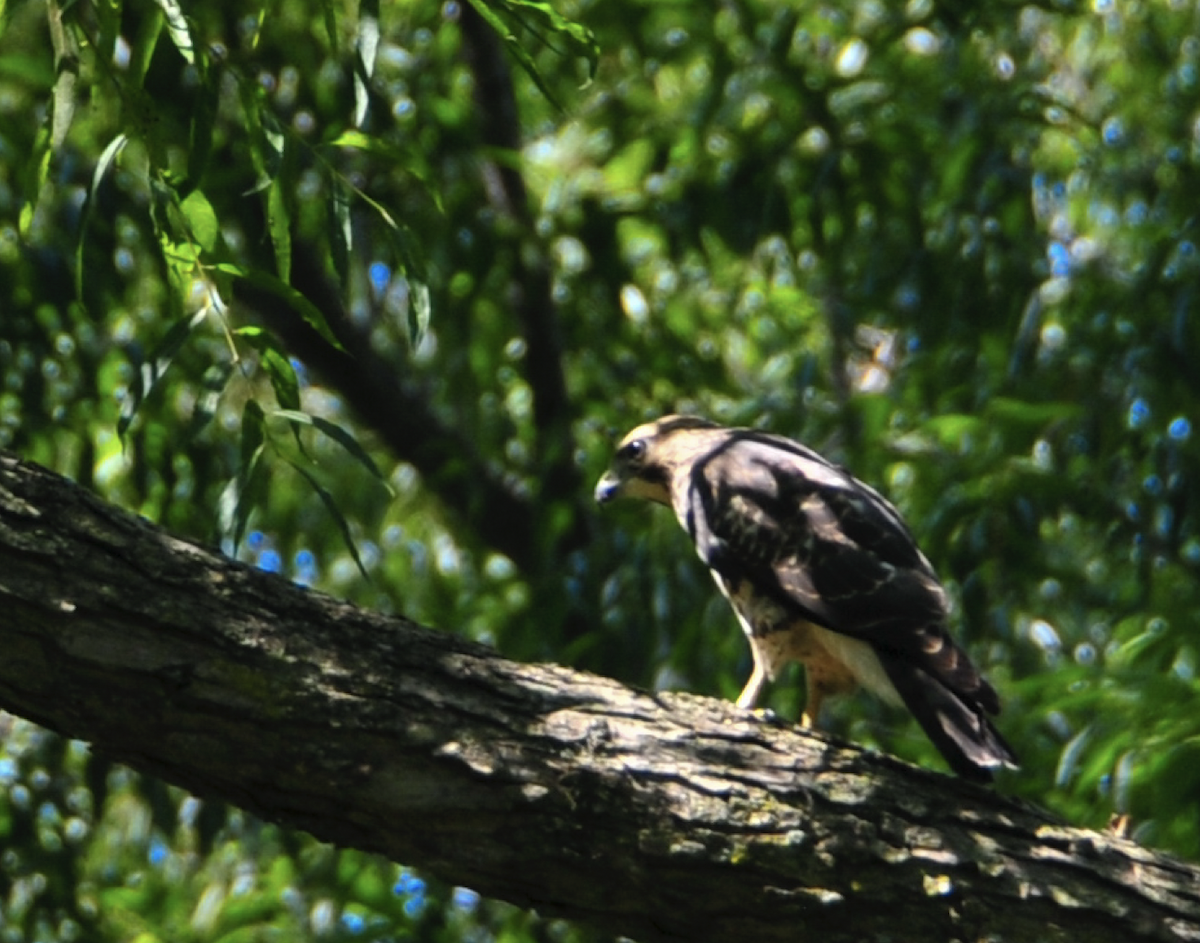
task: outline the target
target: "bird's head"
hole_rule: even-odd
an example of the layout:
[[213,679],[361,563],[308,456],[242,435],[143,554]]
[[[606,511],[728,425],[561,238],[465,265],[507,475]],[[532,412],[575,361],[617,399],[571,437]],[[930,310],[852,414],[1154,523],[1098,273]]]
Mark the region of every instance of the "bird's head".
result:
[[707,420],[692,416],[671,415],[636,427],[622,439],[610,466],[597,484],[594,494],[597,503],[605,504],[617,498],[632,497],[670,505],[670,474],[685,452],[691,452],[683,444],[702,430],[720,430],[720,426]]

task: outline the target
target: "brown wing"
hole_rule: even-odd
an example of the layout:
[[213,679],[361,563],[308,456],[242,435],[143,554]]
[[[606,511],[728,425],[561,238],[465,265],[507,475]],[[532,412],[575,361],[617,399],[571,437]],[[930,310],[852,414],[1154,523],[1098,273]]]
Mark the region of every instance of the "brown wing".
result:
[[874,490],[797,442],[748,430],[731,430],[729,437],[692,465],[686,498],[685,524],[705,562],[731,582],[746,581],[793,613],[826,628],[864,640],[872,646],[896,689],[928,734],[958,772],[980,778],[992,767],[1016,763],[1012,753],[984,716],[999,711],[999,697],[946,632],[947,595],[896,510]]

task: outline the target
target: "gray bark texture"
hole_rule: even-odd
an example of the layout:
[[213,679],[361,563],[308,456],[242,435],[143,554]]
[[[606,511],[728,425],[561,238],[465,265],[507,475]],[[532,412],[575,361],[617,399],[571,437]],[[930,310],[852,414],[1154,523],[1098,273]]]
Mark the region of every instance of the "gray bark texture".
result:
[[376,852],[483,893],[644,941],[1075,941],[1200,940],[1200,869],[1108,835],[1060,826],[1042,813],[988,790],[748,714],[718,700],[677,694],[652,694],[558,666],[519,664],[451,635],[358,609],[167,534],[37,466],[0,453],[0,706],[162,779],[336,844]]

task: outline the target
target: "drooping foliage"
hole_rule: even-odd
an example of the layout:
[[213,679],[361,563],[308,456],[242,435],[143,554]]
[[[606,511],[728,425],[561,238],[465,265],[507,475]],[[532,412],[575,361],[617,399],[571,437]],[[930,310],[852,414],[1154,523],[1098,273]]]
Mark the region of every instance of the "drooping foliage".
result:
[[[750,666],[745,643],[669,515],[637,507],[596,515],[589,494],[618,433],[663,411],[689,411],[800,437],[877,485],[899,505],[956,600],[956,630],[1003,694],[1002,728],[1024,761],[1000,786],[1092,827],[1126,813],[1139,840],[1199,856],[1200,727],[1196,672],[1200,555],[1196,205],[1200,204],[1200,19],[1193,3],[878,3],[471,0],[180,4],[175,0],[9,0],[0,22],[0,445],[73,476],[117,504],[305,584],[490,642],[514,658],[554,660],[647,685],[734,696]],[[272,929],[350,939],[583,938],[587,933],[435,885],[398,866],[330,849],[180,793],[22,722],[6,718],[0,760],[0,939],[254,939]],[[859,697],[834,706],[825,721],[834,732],[936,767],[936,753],[906,718]],[[774,686],[772,706],[794,717],[803,692],[793,675]]]

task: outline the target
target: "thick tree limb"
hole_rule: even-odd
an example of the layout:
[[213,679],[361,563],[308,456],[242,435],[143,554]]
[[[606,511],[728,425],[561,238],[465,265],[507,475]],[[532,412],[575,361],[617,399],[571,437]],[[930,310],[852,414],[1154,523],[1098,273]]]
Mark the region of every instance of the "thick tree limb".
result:
[[0,454],[0,705],[143,770],[332,842],[382,853],[476,890],[646,940],[1076,940],[1200,940],[1200,870],[1115,838],[1050,824],[1042,814],[968,784],[754,718],[724,703],[690,696],[648,694],[561,667],[517,664],[455,637],[354,608],[174,538],[33,465]]

